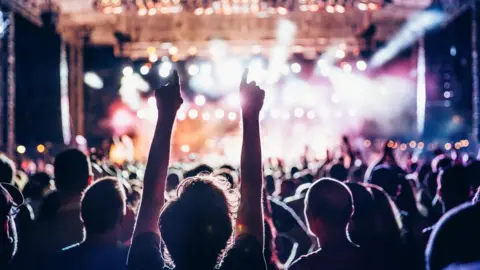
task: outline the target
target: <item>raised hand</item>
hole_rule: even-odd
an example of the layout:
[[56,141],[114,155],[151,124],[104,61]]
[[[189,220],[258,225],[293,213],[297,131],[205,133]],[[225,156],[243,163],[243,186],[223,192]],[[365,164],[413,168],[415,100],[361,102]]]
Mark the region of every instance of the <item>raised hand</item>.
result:
[[263,106],[264,102],[265,94],[264,90],[257,86],[256,82],[254,81],[247,83],[248,69],[245,69],[244,73],[243,73],[241,82],[240,87],[240,93],[242,100],[241,109],[242,107],[242,112],[243,116],[258,116]]
[[171,75],[166,84],[155,91],[155,95],[157,104],[157,108],[159,112],[163,115],[171,115],[175,116],[176,113],[182,104],[183,100],[181,96],[180,89],[179,77],[177,71],[174,71],[172,77]]

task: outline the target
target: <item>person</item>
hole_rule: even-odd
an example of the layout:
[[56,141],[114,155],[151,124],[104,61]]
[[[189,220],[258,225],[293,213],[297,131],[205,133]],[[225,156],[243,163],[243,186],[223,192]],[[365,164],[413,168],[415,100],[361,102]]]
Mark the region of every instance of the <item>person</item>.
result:
[[53,256],[46,259],[39,269],[53,269],[62,270],[70,269],[75,270],[126,269],[126,260],[128,252],[128,248],[122,244],[121,238],[122,232],[122,226],[127,212],[125,191],[121,183],[118,179],[111,177],[107,177],[97,181],[86,190],[81,201],[81,218],[85,227],[86,237],[84,241],[75,244],[64,248]]
[[16,174],[15,166],[14,162],[5,155],[4,154],[0,154],[0,183],[7,183],[13,185],[14,185],[14,178]]
[[295,262],[289,269],[293,270],[328,269],[340,270],[347,269],[371,269],[368,265],[365,255],[360,247],[350,241],[347,232],[347,228],[354,211],[352,194],[346,185],[339,181],[329,178],[323,178],[314,183],[307,193],[305,200],[305,214],[309,230],[312,234],[316,236],[320,249],[307,255],[303,256]]
[[478,229],[480,226],[480,203],[466,203],[450,210],[440,219],[432,233],[425,251],[426,265],[426,270],[438,270],[443,269],[453,264],[468,264],[480,261],[480,254],[477,247],[480,240],[480,232]]
[[[446,168],[440,171],[437,178],[437,196],[442,205],[443,210],[442,214],[444,214],[450,210],[470,200],[471,186],[468,177],[467,169],[461,165],[454,165],[454,166]],[[424,246],[426,245],[431,234],[437,225],[435,224],[424,229],[423,234]]]
[[52,190],[51,179],[50,175],[44,172],[37,172],[31,176],[23,191],[26,199],[32,207],[33,211],[35,217],[38,217],[40,213],[40,206],[43,200]]
[[336,163],[331,166],[328,172],[330,178],[336,179],[342,182],[343,182],[347,181],[348,177],[348,171],[344,166],[344,165],[340,163]]
[[0,217],[2,228],[1,226],[0,239],[1,248],[0,251],[0,269],[7,269],[8,266],[15,254],[17,249],[17,235],[16,228],[14,220],[15,216],[14,213],[19,206],[23,204],[23,197],[19,190],[12,185],[11,185],[4,182],[0,184]]
[[18,269],[28,269],[28,264],[35,264],[37,260],[47,255],[58,251],[67,246],[80,242],[84,240],[84,227],[80,217],[81,203],[82,195],[85,189],[89,186],[93,179],[91,167],[89,159],[84,153],[76,149],[69,149],[62,152],[55,157],[54,166],[54,174],[57,191],[49,195],[43,203],[48,203],[48,211],[49,215],[45,217],[40,216],[32,225],[30,229],[26,234],[19,246],[19,253],[15,262]]
[[[247,83],[248,69],[243,74],[240,90],[245,102],[241,105],[242,111],[243,138],[241,154],[240,187],[241,201],[237,212],[234,204],[238,195],[222,177],[202,174],[193,176],[184,180],[177,189],[177,198],[165,203],[165,183],[169,161],[171,136],[176,114],[183,101],[180,93],[179,78],[176,70],[166,85],[155,91],[159,116],[156,126],[145,173],[143,194],[137,221],[127,263],[128,269],[142,270],[147,269],[163,269],[165,262],[176,269],[188,270],[193,269],[212,269],[224,259],[220,269],[266,269],[266,264],[263,256],[264,240],[264,226],[262,200],[262,188],[263,184],[259,116],[263,104],[265,93],[253,82]],[[232,219],[237,215],[235,227]],[[159,249],[162,244],[164,250]]]

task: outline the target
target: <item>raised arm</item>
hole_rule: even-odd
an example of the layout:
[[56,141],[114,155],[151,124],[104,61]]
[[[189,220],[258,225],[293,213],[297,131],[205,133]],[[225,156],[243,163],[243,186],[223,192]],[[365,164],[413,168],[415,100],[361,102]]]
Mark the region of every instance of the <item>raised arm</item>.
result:
[[153,232],[160,235],[158,224],[161,210],[165,202],[165,185],[169,163],[171,135],[177,111],[180,107],[183,101],[180,93],[179,78],[177,72],[175,71],[166,85],[155,91],[158,112],[158,116],[154,135],[150,149],[144,180],[144,185],[142,198],[136,226],[134,232],[134,236],[144,232]]
[[248,70],[245,70],[240,87],[240,91],[242,100],[242,110],[243,138],[241,154],[241,165],[240,169],[241,185],[240,191],[241,195],[241,202],[238,214],[237,225],[237,234],[247,233],[255,237],[264,248],[264,226],[262,200],[263,174],[262,169],[262,156],[260,136],[259,114],[263,104],[265,95],[264,91],[253,82],[247,83]]

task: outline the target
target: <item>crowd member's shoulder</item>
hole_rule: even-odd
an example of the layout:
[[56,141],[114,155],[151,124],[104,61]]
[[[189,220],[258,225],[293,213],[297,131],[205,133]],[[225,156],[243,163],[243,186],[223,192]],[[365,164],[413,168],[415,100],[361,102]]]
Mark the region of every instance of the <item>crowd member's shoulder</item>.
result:
[[221,270],[258,270],[265,269],[265,261],[263,255],[262,248],[256,237],[248,234],[241,234],[236,237],[235,242],[233,246],[228,252],[222,263]]
[[320,255],[319,251],[315,251],[306,255],[304,255],[297,259],[288,269],[289,270],[308,270],[311,268],[308,266],[312,265],[314,258]]

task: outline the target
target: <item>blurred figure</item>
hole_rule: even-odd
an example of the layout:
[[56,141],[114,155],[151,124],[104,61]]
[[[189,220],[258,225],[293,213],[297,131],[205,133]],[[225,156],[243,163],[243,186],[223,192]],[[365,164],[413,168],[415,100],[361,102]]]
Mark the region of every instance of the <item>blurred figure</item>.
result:
[[52,191],[51,178],[47,173],[43,172],[39,172],[30,176],[29,180],[24,189],[23,193],[26,199],[29,203],[33,210],[35,217],[38,217],[40,213],[40,206],[46,196]]
[[28,269],[28,264],[35,264],[39,258],[51,253],[58,251],[67,246],[80,242],[84,240],[84,227],[80,217],[81,203],[82,195],[85,189],[89,186],[93,179],[89,158],[79,150],[73,149],[69,149],[57,155],[54,164],[55,183],[57,188],[57,192],[50,194],[46,199],[44,203],[48,203],[48,207],[49,215],[36,220],[25,239],[19,246],[19,253],[15,265],[21,269]]
[[0,233],[0,243],[1,247],[0,252],[0,269],[7,269],[8,266],[15,254],[17,249],[17,237],[16,226],[14,221],[15,213],[18,208],[23,202],[23,197],[21,193],[12,185],[5,183],[0,183],[0,218],[2,226]]
[[327,270],[332,269],[340,270],[347,269],[370,269],[367,264],[368,260],[360,247],[351,242],[347,235],[347,227],[353,214],[353,200],[351,192],[345,184],[333,179],[324,178],[314,183],[308,191],[305,201],[305,214],[308,221],[308,227],[311,233],[316,236],[320,249],[314,252],[300,258],[289,268],[294,270],[301,269],[323,269]]
[[0,183],[7,183],[12,185],[16,185],[15,184],[14,178],[16,174],[15,165],[13,161],[3,154],[0,154]]
[[127,211],[125,191],[120,181],[114,178],[105,178],[97,181],[86,190],[81,202],[81,218],[85,227],[86,235],[85,241],[63,248],[62,251],[49,258],[42,264],[41,269],[78,270],[125,269],[128,250],[122,243],[122,221],[125,221]]
[[[441,270],[452,264],[464,264],[480,262],[480,254],[478,251],[478,243],[480,243],[480,203],[466,203],[451,210],[444,215],[440,220],[432,233],[425,252],[426,260],[426,266],[427,270]],[[479,269],[477,268],[469,268],[472,269]]]

